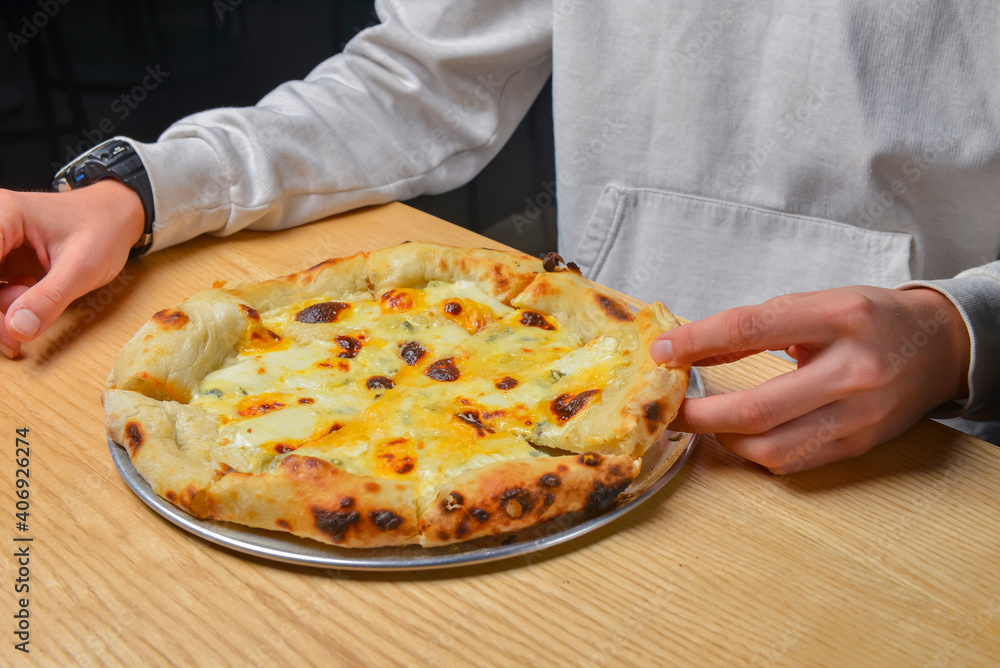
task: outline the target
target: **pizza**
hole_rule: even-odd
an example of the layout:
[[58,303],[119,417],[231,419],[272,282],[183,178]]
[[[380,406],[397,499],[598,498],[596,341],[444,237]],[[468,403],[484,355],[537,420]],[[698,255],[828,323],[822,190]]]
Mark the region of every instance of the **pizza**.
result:
[[258,283],[223,282],[153,316],[120,351],[103,397],[109,437],[126,449],[134,466],[156,493],[194,516],[280,531],[344,547],[435,546],[520,530],[571,513],[602,513],[614,505],[638,472],[643,454],[674,417],[686,391],[689,369],[655,365],[647,352],[654,337],[679,323],[659,302],[637,311],[582,276],[576,266],[551,253],[543,260],[515,252],[413,243],[326,261],[299,273]]

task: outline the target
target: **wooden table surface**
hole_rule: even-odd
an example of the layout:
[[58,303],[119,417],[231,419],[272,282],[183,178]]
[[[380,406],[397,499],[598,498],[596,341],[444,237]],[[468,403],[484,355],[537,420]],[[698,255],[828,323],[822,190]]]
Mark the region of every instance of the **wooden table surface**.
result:
[[[1000,654],[1000,449],[928,421],[859,460],[782,478],[730,455],[709,437],[703,438],[686,467],[664,490],[617,522],[549,551],[489,564],[439,571],[378,573],[293,567],[240,555],[200,540],[166,522],[135,497],[116,471],[107,448],[99,394],[119,349],[151,314],[223,279],[258,280],[293,272],[327,258],[415,239],[479,246],[497,245],[399,203],[350,214],[282,233],[242,233],[228,239],[202,238],[129,264],[115,282],[75,303],[42,340],[32,343],[14,363],[2,359],[0,489],[3,508],[0,665],[432,665],[935,666],[996,665]],[[704,371],[710,393],[748,387],[789,367],[767,355]],[[27,531],[17,530],[15,484],[17,428],[30,429],[30,505]],[[14,648],[23,598],[27,600],[30,655]],[[28,548],[28,589],[16,594],[19,567],[14,552]]]

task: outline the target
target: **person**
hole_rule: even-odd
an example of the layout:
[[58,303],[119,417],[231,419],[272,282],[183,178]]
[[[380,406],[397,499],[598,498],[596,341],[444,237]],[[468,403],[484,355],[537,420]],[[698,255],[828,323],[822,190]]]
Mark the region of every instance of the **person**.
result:
[[[995,37],[999,9],[992,3],[799,3],[704,3],[696,7],[674,0],[590,4],[574,0],[516,0],[500,3],[425,0],[376,4],[382,24],[365,30],[302,81],[287,82],[250,108],[210,110],[178,121],[153,144],[132,142],[151,180],[155,212],[154,251],[205,233],[225,236],[241,229],[276,230],[356,207],[448,190],[470,180],[498,151],[551,74],[558,182],[539,187],[558,190],[559,249],[591,278],[646,300],[659,299],[692,322],[660,337],[650,352],[659,363],[712,365],[764,350],[786,351],[798,367],[753,389],[685,402],[675,426],[716,435],[725,448],[778,472],[801,470],[858,455],[902,432],[926,413],[979,420],[980,434],[995,439],[1000,382],[1000,100],[994,90],[1000,69]],[[102,182],[64,194],[3,193],[0,209],[7,277],[34,252],[44,276],[35,286],[16,280],[0,291],[4,319],[0,340],[12,354],[50,325],[71,300],[113,278],[142,232],[142,206],[135,193],[118,182]]]

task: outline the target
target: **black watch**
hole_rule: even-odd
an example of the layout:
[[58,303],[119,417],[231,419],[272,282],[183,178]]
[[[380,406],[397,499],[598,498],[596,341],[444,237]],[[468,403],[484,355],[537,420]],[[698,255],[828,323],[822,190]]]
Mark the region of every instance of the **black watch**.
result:
[[57,172],[52,185],[54,190],[67,191],[86,186],[106,178],[112,178],[129,187],[138,194],[144,209],[145,217],[143,235],[130,251],[129,258],[138,256],[146,252],[152,244],[153,234],[154,208],[151,184],[141,159],[128,141],[116,137],[98,145],[80,155]]

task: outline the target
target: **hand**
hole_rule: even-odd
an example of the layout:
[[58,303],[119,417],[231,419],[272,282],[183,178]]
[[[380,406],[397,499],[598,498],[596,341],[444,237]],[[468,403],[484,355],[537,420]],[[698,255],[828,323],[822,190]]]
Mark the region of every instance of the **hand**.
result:
[[0,352],[12,358],[19,353],[21,343],[32,340],[49,327],[73,300],[110,282],[124,266],[130,249],[143,234],[144,210],[137,194],[115,180],[103,180],[93,185],[66,193],[40,193],[0,191],[0,277],[6,284],[0,282]]
[[651,355],[657,363],[708,365],[730,362],[766,350],[784,350],[799,363],[797,369],[769,380],[752,389],[684,402],[673,428],[699,433],[714,432],[722,445],[742,457],[764,465],[776,473],[794,472],[859,455],[899,434],[935,406],[966,397],[971,348],[968,331],[956,307],[942,293],[926,288],[899,290],[868,287],[854,287],[777,297],[759,305],[730,309],[663,334],[652,344]]

